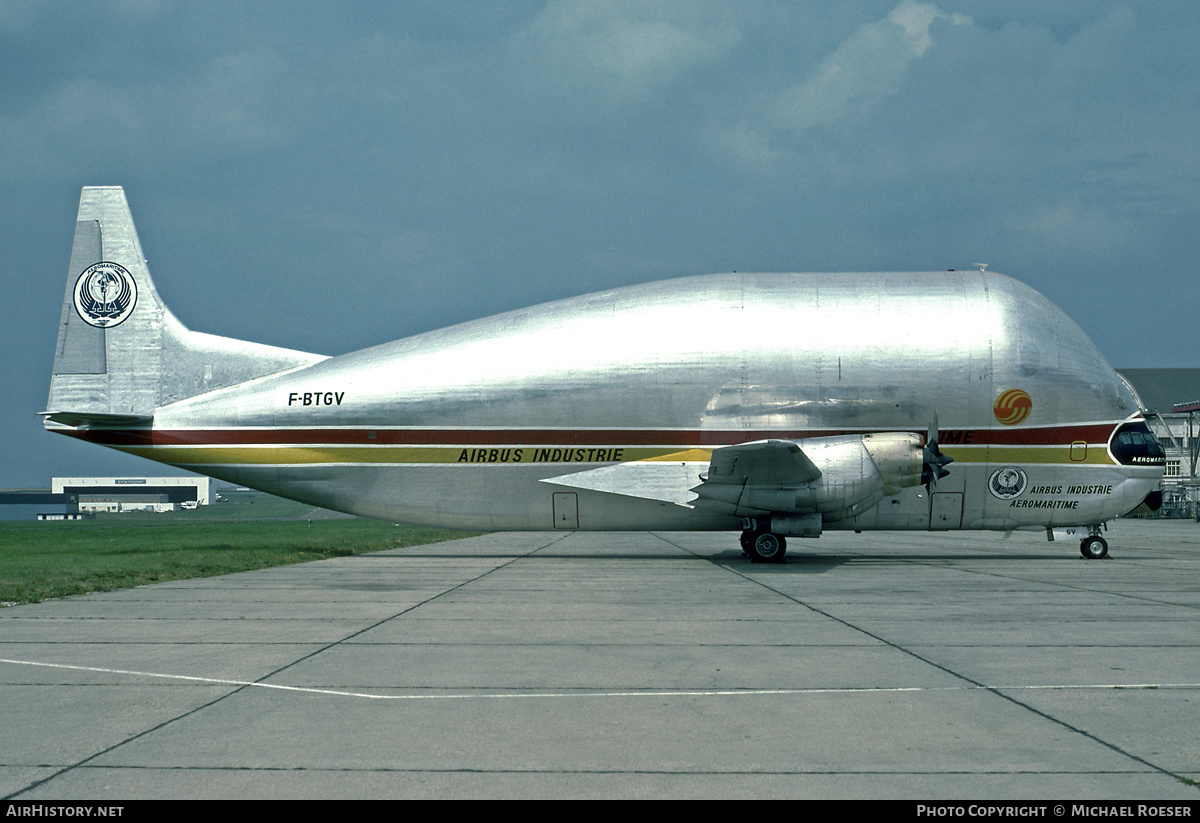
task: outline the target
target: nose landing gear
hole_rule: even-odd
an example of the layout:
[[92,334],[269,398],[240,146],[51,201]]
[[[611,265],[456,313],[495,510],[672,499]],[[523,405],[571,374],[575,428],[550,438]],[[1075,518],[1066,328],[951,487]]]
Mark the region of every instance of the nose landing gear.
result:
[[1108,556],[1108,546],[1106,541],[1102,537],[1096,536],[1090,536],[1085,538],[1081,541],[1080,548],[1082,556],[1088,559],[1102,559]]
[[1108,545],[1104,538],[1099,535],[1101,525],[1089,526],[1089,535],[1081,540],[1080,546],[1080,550],[1083,557],[1089,559],[1102,559],[1108,556]]

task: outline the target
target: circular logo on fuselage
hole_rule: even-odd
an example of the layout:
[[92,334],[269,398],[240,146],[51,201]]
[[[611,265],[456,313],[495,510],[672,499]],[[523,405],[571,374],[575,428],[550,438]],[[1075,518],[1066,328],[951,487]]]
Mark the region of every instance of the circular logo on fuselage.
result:
[[1012,499],[1022,494],[1028,484],[1027,476],[1023,470],[1017,467],[1005,467],[995,470],[990,477],[988,485],[991,492],[995,497],[1004,500]]
[[74,305],[81,318],[90,325],[102,328],[110,328],[118,325],[130,316],[136,304],[137,293],[136,284],[131,274],[119,264],[110,262],[99,262],[86,269],[79,277],[74,289]]
[[994,402],[993,410],[995,418],[1003,425],[1016,425],[1027,419],[1032,411],[1032,401],[1030,395],[1021,389],[1013,388],[1001,393]]

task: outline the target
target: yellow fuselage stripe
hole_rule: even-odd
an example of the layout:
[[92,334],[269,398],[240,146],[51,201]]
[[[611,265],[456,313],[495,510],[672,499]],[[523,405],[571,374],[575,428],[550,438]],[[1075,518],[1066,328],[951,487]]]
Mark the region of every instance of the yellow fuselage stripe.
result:
[[[649,447],[529,446],[496,447],[458,446],[356,446],[314,444],[306,446],[247,445],[165,446],[117,446],[122,451],[149,459],[175,464],[206,465],[391,464],[511,464],[606,463],[650,461],[708,462],[713,451],[707,448]],[[943,447],[943,451],[960,464],[993,463],[1087,465],[1115,465],[1103,444],[1095,444],[1084,450],[1067,446],[965,446]]]

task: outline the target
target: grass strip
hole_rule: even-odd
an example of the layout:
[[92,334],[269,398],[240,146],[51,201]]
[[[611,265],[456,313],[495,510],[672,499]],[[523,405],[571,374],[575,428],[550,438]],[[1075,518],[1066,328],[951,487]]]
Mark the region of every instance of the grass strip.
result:
[[0,604],[13,605],[66,596],[127,588],[152,583],[217,575],[443,541],[468,536],[474,533],[400,525],[365,519],[202,521],[186,521],[191,512],[172,515],[110,515],[83,522],[0,521]]

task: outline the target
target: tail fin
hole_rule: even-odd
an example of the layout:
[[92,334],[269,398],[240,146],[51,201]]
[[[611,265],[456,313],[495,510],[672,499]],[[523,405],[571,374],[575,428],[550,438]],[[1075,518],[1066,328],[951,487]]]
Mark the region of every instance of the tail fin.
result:
[[49,422],[73,426],[126,425],[149,421],[160,406],[257,377],[323,360],[323,356],[191,332],[166,308],[153,285],[122,187],[86,187],[82,191],[60,323],[46,416]]

